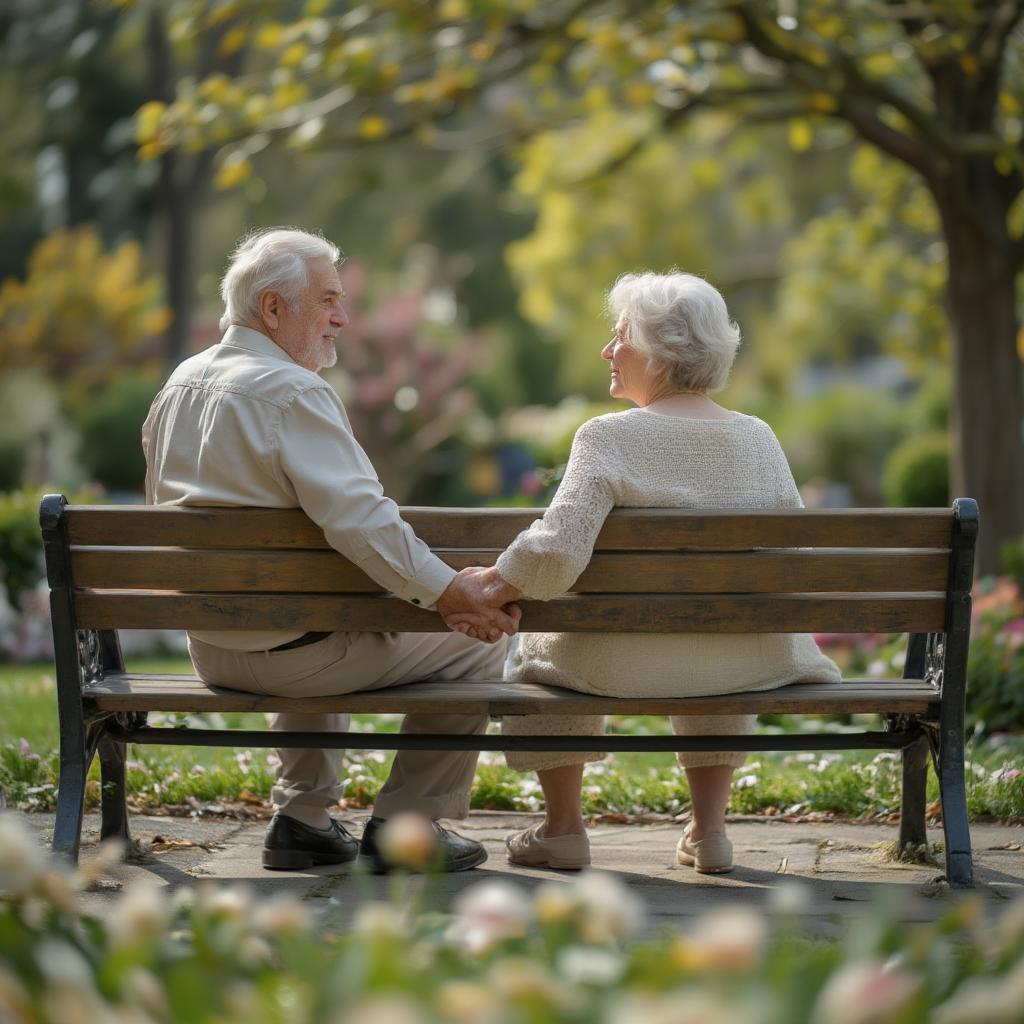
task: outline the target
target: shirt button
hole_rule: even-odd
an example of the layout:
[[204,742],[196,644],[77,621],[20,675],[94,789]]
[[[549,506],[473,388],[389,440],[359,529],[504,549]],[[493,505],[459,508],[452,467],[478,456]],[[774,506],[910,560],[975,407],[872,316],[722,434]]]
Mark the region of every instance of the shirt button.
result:
[[420,600],[416,598],[412,598],[410,602],[416,605],[420,605],[421,601]]

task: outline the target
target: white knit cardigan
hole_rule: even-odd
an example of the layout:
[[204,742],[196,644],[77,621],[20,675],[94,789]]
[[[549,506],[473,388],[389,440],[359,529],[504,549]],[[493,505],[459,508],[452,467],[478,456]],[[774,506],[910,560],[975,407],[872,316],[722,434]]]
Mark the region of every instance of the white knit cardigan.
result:
[[[531,599],[549,600],[568,592],[589,561],[597,535],[612,507],[741,508],[798,508],[803,506],[785,455],[771,428],[758,418],[736,413],[723,420],[701,420],[663,415],[638,408],[594,418],[582,425],[575,437],[563,479],[545,515],[517,538],[496,562],[500,575]],[[509,660],[506,678],[549,683],[589,693],[626,696],[694,696],[773,688],[797,681],[840,681],[839,667],[821,653],[809,634],[684,634],[522,633],[517,651]]]

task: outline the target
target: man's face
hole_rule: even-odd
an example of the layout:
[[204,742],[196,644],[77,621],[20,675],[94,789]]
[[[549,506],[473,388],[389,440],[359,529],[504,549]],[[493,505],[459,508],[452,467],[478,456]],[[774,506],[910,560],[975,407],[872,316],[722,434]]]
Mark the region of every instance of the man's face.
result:
[[334,365],[337,361],[336,340],[339,333],[350,322],[342,303],[343,292],[337,269],[328,257],[319,257],[307,263],[307,286],[296,302],[289,306],[282,302],[277,304],[277,325],[272,337],[298,364],[314,372]]

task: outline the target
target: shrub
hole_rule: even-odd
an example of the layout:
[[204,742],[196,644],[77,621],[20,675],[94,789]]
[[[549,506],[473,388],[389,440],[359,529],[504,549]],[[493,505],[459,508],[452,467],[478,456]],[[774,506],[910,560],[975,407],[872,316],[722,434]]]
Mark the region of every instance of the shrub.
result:
[[114,378],[93,402],[85,406],[80,416],[82,439],[81,458],[93,479],[110,491],[142,491],[146,469],[140,441],[140,431],[152,401],[159,388],[159,379],[154,373],[126,372]]
[[888,505],[898,507],[939,507],[949,503],[949,449],[947,435],[937,432],[932,432],[906,441],[894,449],[886,461],[883,473],[883,492]]
[[[39,523],[39,503],[46,490],[24,489],[0,494],[0,566],[3,570],[3,581],[11,604],[17,608],[19,594],[23,591],[35,587],[44,574],[42,555],[42,538]],[[97,499],[95,493],[86,491],[70,498],[95,503]]]
[[[285,893],[262,899],[246,888],[207,885],[196,892],[135,883],[113,902],[103,921],[85,915],[78,893],[113,861],[106,851],[75,875],[53,868],[17,819],[0,818],[0,1015],[5,1021],[62,1024],[67,1021],[258,1022],[447,1024],[584,1021],[594,1024],[631,1024],[635,1021],[728,1021],[732,1024],[775,1024],[1018,1020],[1024,957],[1024,903],[1011,902],[997,920],[980,924],[978,904],[956,906],[932,926],[902,924],[900,900],[879,899],[873,911],[854,923],[842,944],[809,940],[799,924],[813,897],[807,888],[793,882],[776,885],[767,913],[748,906],[721,906],[652,941],[635,942],[645,909],[613,874],[586,872],[571,882],[547,882],[532,890],[505,880],[482,881],[457,894],[448,912],[440,912],[396,878],[391,902],[363,901],[347,926],[335,909],[322,914]],[[400,834],[396,821],[387,840],[412,860],[421,839],[409,826]]]
[[1024,536],[1017,539],[1005,542],[1001,547],[1001,559],[1003,570],[1020,588],[1024,588]]
[[904,412],[893,395],[852,388],[836,388],[792,408],[777,425],[780,440],[791,462],[798,484],[816,478],[849,485],[856,501],[875,505],[880,498],[878,483],[886,456],[904,435]]

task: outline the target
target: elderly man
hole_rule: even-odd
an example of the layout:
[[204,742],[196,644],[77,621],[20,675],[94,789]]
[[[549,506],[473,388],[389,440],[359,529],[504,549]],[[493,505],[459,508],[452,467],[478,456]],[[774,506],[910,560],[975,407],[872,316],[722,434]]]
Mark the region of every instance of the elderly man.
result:
[[[457,633],[385,634],[339,632],[191,632],[189,652],[199,678],[219,686],[286,696],[332,695],[411,682],[500,676],[508,637],[517,630],[518,608],[495,608],[473,573],[458,576],[418,539],[383,492],[372,465],[354,437],[341,399],[317,373],[336,362],[335,340],[348,322],[338,273],[339,249],[321,237],[285,228],[250,235],[237,246],[222,282],[222,341],[179,365],[156,397],[143,428],[148,503],[300,508],[323,529],[327,542],[399,598],[446,615],[472,613],[484,622],[490,646]],[[345,862],[361,854],[376,872],[389,869],[375,839],[381,821],[401,811],[418,811],[434,820],[441,861],[449,871],[470,869],[487,859],[482,845],[439,826],[436,819],[466,817],[477,753],[400,751],[359,843],[326,810],[340,797],[340,750],[283,749],[273,800],[276,812],[264,839],[263,866],[284,871]],[[406,716],[403,732],[480,733],[486,728],[486,718],[454,715]],[[348,715],[288,715],[277,715],[274,729],[347,730]]]

